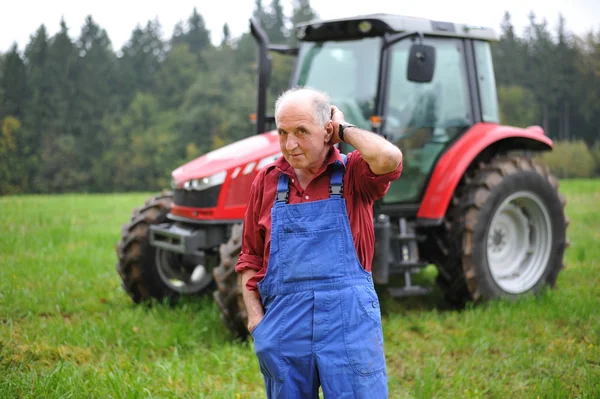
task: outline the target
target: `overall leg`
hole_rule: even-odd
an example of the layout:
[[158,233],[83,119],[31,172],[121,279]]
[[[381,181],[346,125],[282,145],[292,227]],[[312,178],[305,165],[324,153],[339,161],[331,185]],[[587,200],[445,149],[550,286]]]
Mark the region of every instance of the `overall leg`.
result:
[[294,294],[286,295],[280,300],[273,302],[262,320],[253,332],[255,343],[255,349],[264,378],[268,399],[283,398],[287,399],[294,398],[305,399],[318,398],[319,377],[316,370],[312,347],[312,340],[313,296],[311,291]]
[[383,341],[378,304],[376,294],[368,289],[350,287],[339,291],[328,293],[329,297],[324,305],[328,308],[329,327],[322,345],[318,346],[316,353],[318,369],[325,399],[361,398],[368,399],[388,399],[387,377],[383,345]]

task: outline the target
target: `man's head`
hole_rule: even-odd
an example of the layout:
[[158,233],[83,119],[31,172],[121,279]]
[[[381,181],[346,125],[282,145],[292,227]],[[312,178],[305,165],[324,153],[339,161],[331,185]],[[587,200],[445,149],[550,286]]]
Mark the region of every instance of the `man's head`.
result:
[[331,105],[327,95],[314,89],[304,88],[294,88],[283,93],[277,100],[275,106],[275,119],[279,134],[281,150],[285,158],[294,169],[318,169],[323,163],[330,148],[329,143],[334,131],[331,119]]

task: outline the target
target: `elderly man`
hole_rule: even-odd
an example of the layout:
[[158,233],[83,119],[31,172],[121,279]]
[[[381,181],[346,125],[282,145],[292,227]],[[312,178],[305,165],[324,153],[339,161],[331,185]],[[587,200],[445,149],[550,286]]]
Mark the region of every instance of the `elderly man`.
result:
[[[373,203],[387,192],[390,182],[401,176],[402,154],[398,148],[380,136],[345,123],[343,112],[330,104],[326,94],[307,88],[294,88],[281,95],[275,106],[275,116],[283,156],[260,172],[253,183],[244,224],[242,250],[235,270],[242,275],[244,300],[248,311],[248,328],[252,335],[268,398],[317,398],[320,385],[326,398],[387,398],[387,379],[379,304],[370,273],[374,247]],[[334,145],[344,140],[356,149],[345,157]]]

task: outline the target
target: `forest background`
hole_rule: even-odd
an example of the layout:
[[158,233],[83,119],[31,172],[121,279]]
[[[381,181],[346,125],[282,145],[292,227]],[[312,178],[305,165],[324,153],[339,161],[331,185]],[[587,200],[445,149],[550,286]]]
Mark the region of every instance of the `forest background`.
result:
[[[171,170],[197,156],[248,136],[255,131],[249,117],[255,110],[257,45],[248,32],[233,38],[227,23],[223,27],[221,44],[214,45],[200,10],[194,9],[185,22],[177,25],[169,38],[165,39],[158,18],[134,29],[129,40],[119,49],[113,49],[108,33],[89,15],[76,39],[72,39],[65,21],[60,21],[60,30],[52,37],[41,24],[23,50],[16,45],[0,57],[0,195],[34,193],[154,191],[169,187]],[[529,25],[521,36],[517,34],[507,10],[501,23],[500,40],[492,45],[502,123],[517,126],[540,125],[555,142],[555,151],[542,157],[560,178],[600,176],[600,31],[577,36],[569,30],[563,17],[552,31],[546,21],[538,21],[534,13],[529,14]],[[268,5],[256,0],[254,14],[274,44],[294,44],[293,30],[297,24],[319,17],[308,0],[293,0],[291,15],[286,15],[280,0],[271,0]],[[288,86],[293,59],[274,54],[269,98],[269,108],[280,92]]]

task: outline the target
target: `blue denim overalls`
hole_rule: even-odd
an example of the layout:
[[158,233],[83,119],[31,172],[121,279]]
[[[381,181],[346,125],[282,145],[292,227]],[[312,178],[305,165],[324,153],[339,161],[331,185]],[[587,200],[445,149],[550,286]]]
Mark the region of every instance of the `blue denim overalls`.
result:
[[252,332],[256,353],[264,379],[268,398],[318,398],[318,389],[321,384],[325,398],[387,398],[387,378],[379,304],[370,273],[364,270],[357,258],[342,192],[344,166],[336,160],[330,182],[330,199],[297,204],[287,204],[289,177],[280,173],[276,200],[272,209],[271,247],[267,274],[258,285],[266,315]]

